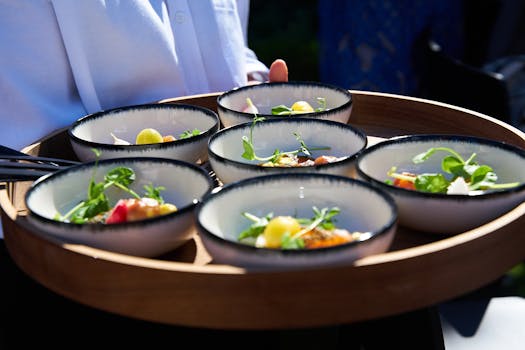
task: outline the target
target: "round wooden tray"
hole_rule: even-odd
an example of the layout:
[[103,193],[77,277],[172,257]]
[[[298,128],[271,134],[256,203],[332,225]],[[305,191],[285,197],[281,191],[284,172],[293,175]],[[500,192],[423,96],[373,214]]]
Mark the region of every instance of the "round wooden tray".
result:
[[[434,305],[480,287],[496,279],[525,258],[525,203],[488,224],[454,236],[429,235],[400,228],[389,252],[358,260],[352,266],[284,272],[255,273],[231,266],[213,264],[200,243],[198,235],[189,243],[167,255],[153,259],[140,258],[44,238],[33,232],[26,222],[23,196],[30,182],[8,184],[0,193],[0,201],[6,246],[17,265],[38,282],[57,293],[91,307],[134,318],[168,324],[219,329],[272,329],[305,328],[356,322],[393,315]],[[351,90],[355,100],[350,123],[362,129],[373,139],[416,133],[448,133],[481,136],[525,147],[525,134],[498,120],[464,109],[431,101],[395,95]],[[23,150],[29,153],[75,159],[64,129]],[[216,110],[216,93],[161,101],[160,103],[191,103]]]

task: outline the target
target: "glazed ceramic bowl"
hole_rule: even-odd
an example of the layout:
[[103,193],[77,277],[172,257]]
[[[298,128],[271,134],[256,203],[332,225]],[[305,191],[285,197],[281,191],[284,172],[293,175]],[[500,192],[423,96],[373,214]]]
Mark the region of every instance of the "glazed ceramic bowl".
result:
[[[173,250],[193,237],[195,230],[193,219],[193,211],[198,201],[213,188],[213,182],[207,171],[198,166],[182,161],[158,158],[140,158],[117,158],[85,163],[67,168],[45,176],[35,181],[27,192],[25,200],[29,212],[28,219],[43,235],[58,238],[67,243],[76,243],[124,254],[147,257],[154,257]],[[103,182],[105,176],[109,171],[121,167],[132,169],[136,178],[128,187],[141,196],[145,193],[144,185],[161,186],[165,188],[160,193],[165,202],[175,205],[177,210],[168,214],[139,220],[109,224],[103,223],[72,223],[70,217],[62,221],[56,219],[58,215],[66,216],[71,209],[88,198],[88,189],[91,177],[97,183]],[[111,185],[106,194],[111,208],[120,199],[133,197],[128,193]]]
[[[300,172],[325,173],[353,177],[357,155],[367,146],[367,136],[360,130],[350,125],[328,120],[298,117],[292,118],[282,117],[269,119],[255,123],[252,130],[252,122],[245,123],[222,129],[211,137],[208,147],[209,161],[212,168],[219,179],[223,183],[228,183],[251,177],[279,173],[296,173]],[[274,167],[260,166],[265,162],[257,159],[251,160],[243,157],[244,149],[243,137],[249,138],[251,133],[254,152],[260,158],[271,156],[277,148],[282,152],[299,150],[301,145],[296,135],[300,135],[307,147],[311,148],[311,156],[315,158],[324,155],[334,156],[339,159],[334,162],[319,165],[295,167]],[[314,148],[325,148],[329,149],[314,150]]]
[[[441,234],[454,234],[469,230],[484,224],[504,214],[525,200],[525,150],[503,143],[476,137],[453,135],[410,135],[384,141],[371,146],[361,153],[356,164],[356,169],[358,177],[391,194],[394,198],[399,209],[399,224],[420,231]],[[468,163],[468,159],[475,153],[474,161],[481,165],[489,165],[497,176],[496,184],[517,183],[513,187],[503,189],[471,192],[458,184],[452,193],[434,193],[404,188],[385,182],[394,178],[387,175],[392,166],[397,167],[395,174],[406,172],[416,174],[430,173],[443,175],[449,182],[454,177],[442,169],[442,161],[445,160],[445,164],[458,165],[454,158],[445,158],[453,154],[439,149],[424,161],[416,164],[412,157],[438,147],[452,149],[459,154],[463,161]],[[436,187],[442,186],[438,180],[427,181],[423,177],[420,182],[422,187],[426,183]]]
[[[81,161],[86,162],[95,160],[96,156],[92,149],[97,149],[101,152],[98,159],[103,159],[123,157],[156,157],[176,159],[194,163],[204,163],[207,159],[207,144],[210,136],[218,130],[220,122],[215,112],[202,107],[184,104],[146,104],[142,105],[128,106],[103,111],[85,116],[74,123],[68,128],[68,133],[74,152]],[[136,144],[136,138],[140,131],[147,128],[152,128],[156,130],[163,136],[173,135],[176,140],[162,143]],[[199,134],[186,138],[182,138],[181,133],[198,130]],[[112,135],[119,139],[130,144],[118,144]]]
[[[234,89],[221,94],[217,99],[217,109],[220,120],[224,127],[251,121],[254,115],[253,110],[246,111],[248,97],[257,109],[257,115],[271,118],[277,116],[272,113],[272,108],[281,105],[291,108],[293,104],[299,101],[307,102],[314,110],[313,112],[301,114],[293,114],[288,116],[298,116],[337,121],[346,124],[349,120],[352,108],[352,95],[348,90],[335,86],[317,82],[309,82],[279,82],[250,85]],[[315,110],[324,106],[319,103],[318,98],[325,99],[325,108],[320,112]]]
[[[277,174],[247,179],[224,186],[206,196],[198,206],[196,212],[196,221],[199,234],[204,246],[213,259],[213,263],[238,266],[253,270],[278,270],[302,268],[316,268],[339,265],[352,264],[355,260],[369,255],[382,253],[388,250],[396,230],[397,210],[391,197],[382,191],[364,182],[346,177],[327,174],[302,174]],[[264,248],[240,242],[238,235],[253,223],[242,214],[246,212],[260,218],[272,213],[276,216],[291,216],[297,218],[312,217],[312,209],[315,205],[318,209],[338,207],[341,212],[334,218],[336,226],[351,232],[360,232],[353,241],[333,246],[309,249],[296,249]]]

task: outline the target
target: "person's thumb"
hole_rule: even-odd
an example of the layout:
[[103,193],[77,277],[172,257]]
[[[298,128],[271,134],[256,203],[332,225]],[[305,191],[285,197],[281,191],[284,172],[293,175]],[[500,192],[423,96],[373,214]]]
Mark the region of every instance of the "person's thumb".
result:
[[288,80],[288,68],[286,62],[282,59],[276,59],[271,65],[269,71],[269,81],[272,82],[287,82]]

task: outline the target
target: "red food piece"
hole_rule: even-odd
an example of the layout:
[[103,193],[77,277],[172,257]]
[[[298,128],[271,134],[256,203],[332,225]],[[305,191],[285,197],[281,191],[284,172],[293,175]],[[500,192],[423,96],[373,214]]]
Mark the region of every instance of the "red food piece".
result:
[[128,208],[125,200],[119,200],[107,218],[105,222],[106,224],[110,224],[126,222],[127,220]]

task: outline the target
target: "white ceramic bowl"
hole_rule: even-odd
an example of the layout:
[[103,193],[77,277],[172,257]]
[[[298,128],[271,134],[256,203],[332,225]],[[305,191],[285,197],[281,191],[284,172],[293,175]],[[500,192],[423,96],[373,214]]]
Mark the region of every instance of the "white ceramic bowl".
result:
[[315,150],[311,152],[312,156],[328,155],[335,156],[341,159],[331,163],[312,166],[292,167],[270,167],[260,166],[261,161],[246,159],[242,156],[244,152],[242,136],[250,137],[251,122],[245,123],[222,129],[211,137],[208,147],[209,162],[216,175],[223,184],[251,177],[279,173],[296,173],[300,172],[325,173],[354,177],[356,156],[367,146],[367,136],[360,130],[350,125],[328,120],[298,117],[294,118],[281,117],[268,119],[262,122],[257,122],[253,129],[253,143],[256,154],[261,157],[272,155],[275,149],[282,151],[292,151],[297,149],[301,146],[294,133],[298,133],[308,147],[329,146],[329,150]]
[[[99,161],[97,165],[93,162],[76,165],[41,178],[33,183],[26,195],[26,205],[29,211],[28,219],[41,233],[55,237],[69,243],[77,243],[124,254],[147,257],[153,257],[171,251],[190,239],[195,232],[193,212],[198,201],[213,188],[214,184],[207,171],[193,164],[176,160],[157,158],[118,158]],[[160,192],[166,202],[176,205],[178,210],[172,213],[143,220],[112,224],[95,223],[77,224],[53,220],[57,213],[63,215],[87,197],[88,185],[94,171],[96,170],[95,181],[100,182],[109,170],[119,166],[128,167],[134,170],[136,179],[129,187],[142,196],[144,192],[144,185],[162,186],[166,189]],[[112,207],[120,198],[132,198],[127,193],[113,188],[106,192]]]
[[[387,140],[371,146],[361,153],[356,164],[358,178],[368,181],[377,187],[387,191],[394,197],[399,210],[399,221],[401,225],[420,231],[441,234],[454,234],[472,229],[499,217],[521,203],[525,200],[525,150],[499,142],[475,137],[452,135],[412,135]],[[401,188],[386,183],[387,173],[392,166],[397,166],[397,174],[405,171],[417,174],[426,173],[444,173],[441,168],[441,160],[449,153],[437,152],[423,162],[415,165],[412,161],[413,157],[434,147],[448,147],[456,151],[466,160],[475,152],[475,160],[481,165],[490,165],[498,177],[497,183],[507,183],[520,182],[519,186],[503,190],[484,192],[478,195],[460,194],[432,193]],[[450,180],[450,174],[444,176]]]
[[[201,163],[207,161],[207,144],[210,136],[218,130],[220,124],[217,114],[213,111],[202,107],[183,104],[143,104],[145,105],[128,106],[107,110],[84,116],[70,126],[68,133],[74,152],[81,161],[85,162],[95,160],[96,156],[92,149],[97,149],[101,151],[99,159],[103,159],[123,157],[156,157],[176,159],[194,163],[197,162]],[[154,128],[164,136],[171,135],[175,137],[177,141],[139,145],[135,144],[137,133],[146,128]],[[179,138],[184,131],[198,129],[201,134],[187,138]],[[130,145],[115,145],[112,133],[117,137],[131,143]]]
[[[303,173],[301,174],[277,174],[247,179],[224,186],[206,196],[197,207],[196,214],[197,229],[204,246],[213,259],[213,263],[239,266],[252,270],[276,270],[321,267],[350,264],[361,257],[386,252],[389,248],[397,227],[397,211],[393,199],[387,194],[364,182],[336,175]],[[287,215],[298,217],[311,217],[313,205],[320,209],[337,206],[341,211],[336,218],[337,227],[353,231],[363,232],[360,239],[352,242],[324,248],[295,250],[274,248],[260,248],[238,242],[238,235],[252,223],[240,214],[246,211],[261,218],[271,212],[276,216]]]
[[351,93],[347,90],[336,86],[317,82],[290,82],[279,82],[250,85],[234,89],[223,93],[217,99],[217,109],[220,120],[224,127],[251,121],[255,114],[244,112],[249,97],[258,110],[257,116],[276,117],[272,113],[272,107],[283,105],[290,107],[297,101],[307,101],[314,109],[320,106],[317,101],[318,98],[325,98],[327,108],[323,111],[293,115],[321,119],[326,119],[340,122],[346,124],[350,118],[353,102]]

